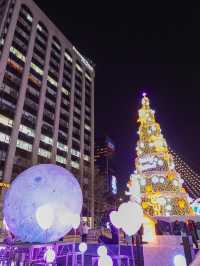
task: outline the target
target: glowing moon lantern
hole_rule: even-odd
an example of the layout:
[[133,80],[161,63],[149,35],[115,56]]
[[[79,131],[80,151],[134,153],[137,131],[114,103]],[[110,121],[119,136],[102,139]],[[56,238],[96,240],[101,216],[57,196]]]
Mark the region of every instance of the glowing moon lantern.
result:
[[4,206],[4,214],[5,220],[11,232],[21,240],[25,242],[37,242],[44,243],[58,240],[66,234],[72,229],[74,222],[80,215],[83,201],[81,189],[79,184],[75,177],[67,170],[59,166],[51,164],[42,164],[31,167],[20,174],[13,182],[5,197]]

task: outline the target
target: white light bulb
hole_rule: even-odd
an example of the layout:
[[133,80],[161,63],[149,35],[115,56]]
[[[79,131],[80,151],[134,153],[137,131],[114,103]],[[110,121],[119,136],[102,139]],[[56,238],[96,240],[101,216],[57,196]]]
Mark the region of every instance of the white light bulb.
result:
[[159,180],[157,176],[153,176],[152,179],[152,183],[154,183],[154,184],[158,183]]
[[178,186],[178,181],[177,180],[173,180],[173,184],[174,186]]
[[85,253],[87,250],[87,244],[84,242],[83,242],[79,244],[79,250],[81,253]]
[[98,256],[103,257],[107,255],[107,248],[104,246],[99,246],[97,250],[97,252]]
[[163,164],[164,164],[162,160],[159,160],[158,163],[159,166],[163,166]]
[[160,179],[160,183],[163,184],[165,180],[164,179],[162,176]]
[[55,251],[51,248],[53,247],[47,247],[47,250],[44,254],[44,259],[47,263],[51,263],[55,260],[56,256]]
[[146,185],[146,180],[145,179],[141,179],[140,182],[141,185],[144,186]]
[[166,208],[166,210],[171,211],[172,209],[171,205],[167,205]]

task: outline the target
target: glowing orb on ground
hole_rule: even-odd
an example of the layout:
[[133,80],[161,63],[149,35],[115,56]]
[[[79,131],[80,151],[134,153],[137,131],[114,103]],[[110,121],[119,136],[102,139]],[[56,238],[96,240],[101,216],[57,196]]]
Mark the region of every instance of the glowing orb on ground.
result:
[[111,257],[108,255],[104,256],[103,256],[99,258],[98,262],[98,266],[113,266],[113,262]]
[[82,206],[83,201],[81,189],[79,184],[75,177],[67,170],[59,166],[51,164],[42,164],[31,167],[20,174],[13,182],[5,197],[4,206],[4,215],[6,223],[13,234],[22,241],[27,242],[37,242],[44,243],[58,240],[66,234],[72,229],[73,225],[77,226]]
[[107,255],[107,248],[104,246],[99,246],[97,250],[97,252],[98,256],[103,257]]
[[88,248],[86,243],[84,242],[83,242],[79,244],[79,250],[81,253],[85,253],[87,251],[87,247]]
[[50,247],[48,247],[46,252],[44,254],[44,259],[47,263],[51,263],[54,262],[54,261],[56,257],[55,251]]

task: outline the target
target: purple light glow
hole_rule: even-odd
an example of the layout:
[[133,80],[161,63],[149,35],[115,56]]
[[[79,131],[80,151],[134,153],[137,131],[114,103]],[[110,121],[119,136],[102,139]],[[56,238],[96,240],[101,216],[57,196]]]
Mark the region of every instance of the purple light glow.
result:
[[144,91],[142,94],[143,98],[144,97],[147,95]]

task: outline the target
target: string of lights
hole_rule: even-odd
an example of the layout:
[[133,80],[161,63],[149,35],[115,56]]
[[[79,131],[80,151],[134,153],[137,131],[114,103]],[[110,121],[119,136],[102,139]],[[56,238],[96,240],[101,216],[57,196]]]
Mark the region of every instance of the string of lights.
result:
[[180,155],[170,148],[169,150],[173,157],[175,165],[176,170],[184,180],[183,186],[193,199],[196,199],[200,197],[200,175],[193,170],[181,157]]

